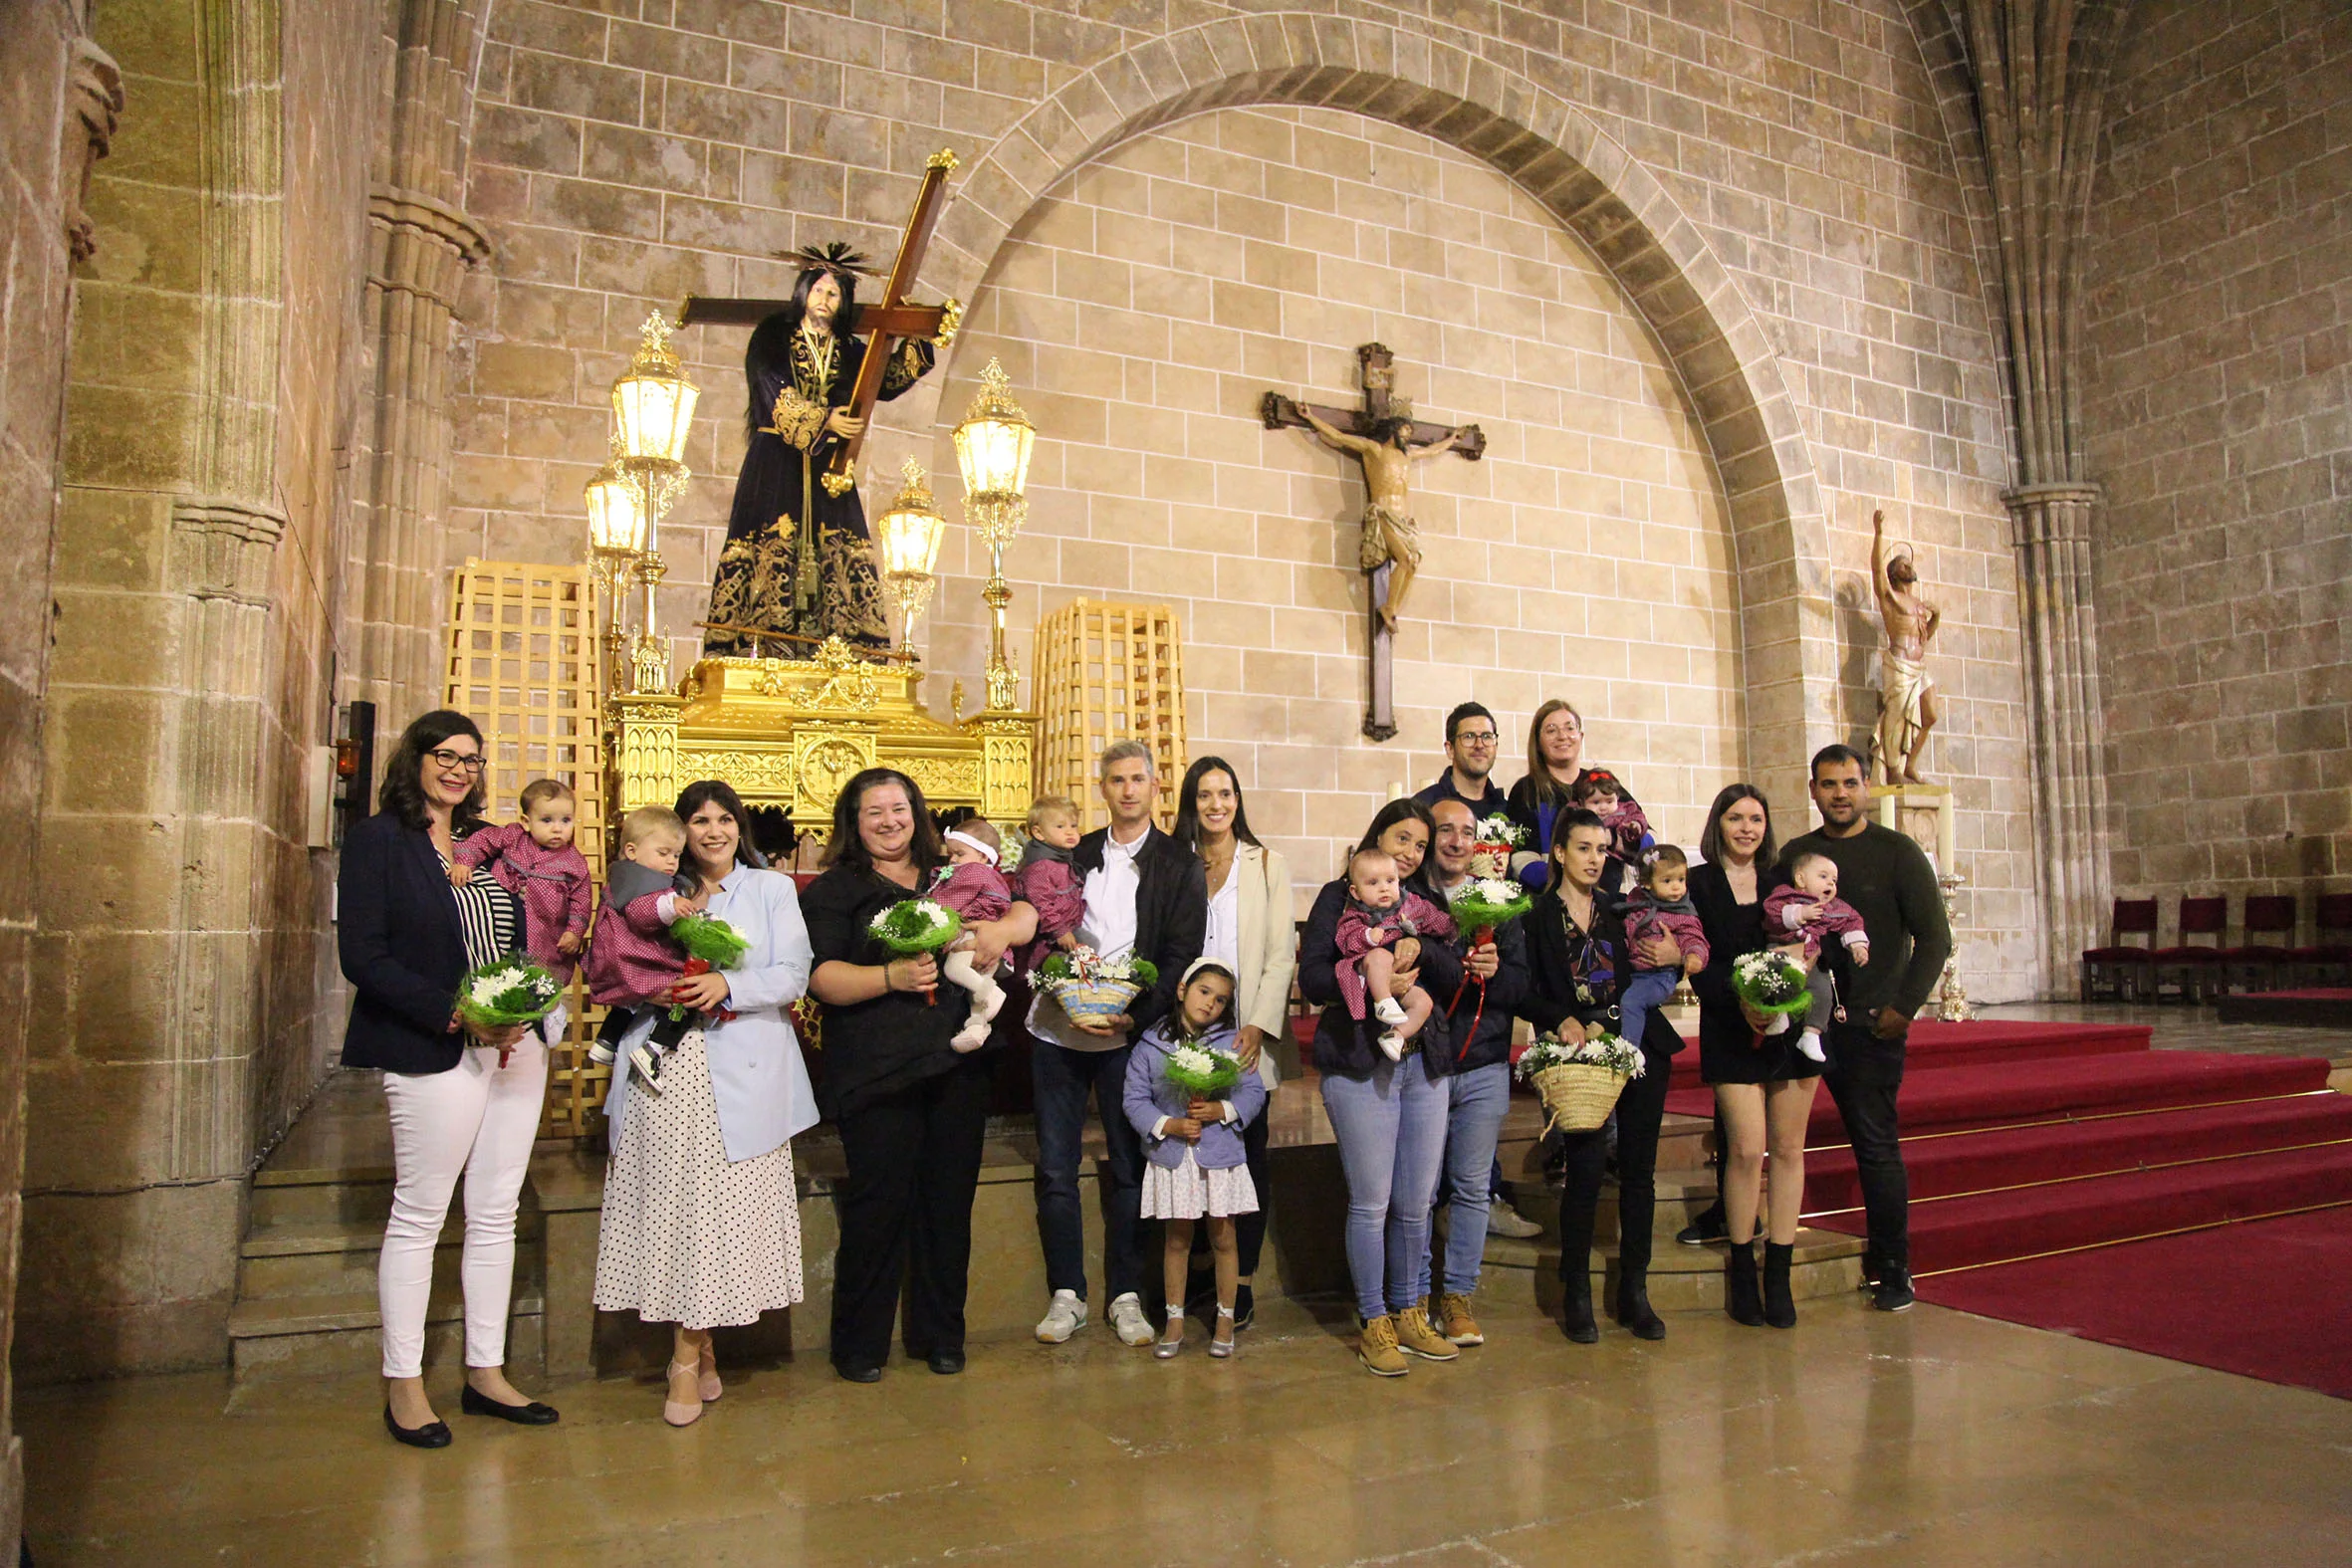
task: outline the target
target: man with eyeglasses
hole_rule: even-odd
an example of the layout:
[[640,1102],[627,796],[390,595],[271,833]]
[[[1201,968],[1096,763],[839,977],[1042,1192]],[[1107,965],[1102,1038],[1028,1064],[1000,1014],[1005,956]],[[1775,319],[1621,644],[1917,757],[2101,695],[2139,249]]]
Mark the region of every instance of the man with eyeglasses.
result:
[[1491,780],[1499,749],[1499,728],[1490,710],[1474,701],[1457,705],[1446,718],[1446,745],[1450,765],[1433,784],[1417,792],[1419,802],[1433,807],[1442,800],[1454,800],[1465,804],[1477,819],[1508,814],[1508,797]]

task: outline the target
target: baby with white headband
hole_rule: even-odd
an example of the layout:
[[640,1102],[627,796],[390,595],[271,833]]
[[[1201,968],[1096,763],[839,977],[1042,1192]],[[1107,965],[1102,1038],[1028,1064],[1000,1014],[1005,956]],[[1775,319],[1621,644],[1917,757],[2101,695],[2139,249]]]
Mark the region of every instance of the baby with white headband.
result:
[[[966,925],[1004,919],[1015,897],[1011,883],[1001,870],[1001,837],[990,822],[977,816],[961,822],[943,834],[946,859],[928,896],[956,913]],[[970,956],[977,939],[967,931],[947,950],[940,969],[947,980],[973,994],[967,1024],[950,1041],[958,1052],[975,1051],[988,1041],[990,1024],[1004,1004],[1005,992],[993,977],[978,970]]]

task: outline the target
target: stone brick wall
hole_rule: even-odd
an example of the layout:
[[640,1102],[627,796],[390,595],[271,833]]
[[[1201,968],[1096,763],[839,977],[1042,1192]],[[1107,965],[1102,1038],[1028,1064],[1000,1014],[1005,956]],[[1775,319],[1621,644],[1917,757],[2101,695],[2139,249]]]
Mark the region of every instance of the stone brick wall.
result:
[[330,564],[340,559],[354,321],[365,262],[366,114],[376,101],[373,5],[214,8],[189,1],[97,19],[145,114],[131,116],[91,191],[100,250],[82,282],[71,353],[42,835],[27,1173],[27,1257],[20,1372],[45,1377],[220,1363],[251,1161],[306,1097],[324,1067],[331,865],[306,847],[304,753],[329,736]]
[[[1602,389],[1671,427],[1722,385],[1728,370],[1769,376],[1786,436],[1707,414],[1711,447],[1673,477],[1639,476],[1685,509],[1677,527],[1748,504],[1749,457],[1765,442],[1794,501],[1775,543],[1734,520],[1730,536],[1677,562],[1694,589],[1729,571],[1744,636],[1709,630],[1710,667],[1685,676],[1694,713],[1659,707],[1632,676],[1641,634],[1620,621],[1483,647],[1412,642],[1399,666],[1409,729],[1378,751],[1346,735],[1356,661],[1338,460],[1243,427],[1256,392],[1276,379],[1344,386],[1344,357],[1376,318],[1391,343],[1455,378],[1421,383],[1432,405],[1475,411],[1501,436],[1547,423],[1593,438],[1482,357],[1544,330],[1514,321],[1484,345],[1450,323],[1441,333],[1431,283],[1484,276],[1493,258],[1369,254],[1362,235],[1313,282],[1214,280],[1206,306],[1174,305],[1151,330],[1218,313],[1217,282],[1241,313],[1284,311],[1277,334],[1310,347],[1300,374],[1279,360],[1171,394],[1186,401],[1185,430],[1228,431],[1252,444],[1215,455],[1233,501],[1189,489],[1193,452],[1169,450],[1136,478],[1067,483],[1034,538],[1015,550],[1024,620],[1057,593],[1137,593],[1133,562],[1116,559],[1118,502],[1138,502],[1146,550],[1173,550],[1178,509],[1205,506],[1252,524],[1289,580],[1233,615],[1269,628],[1253,675],[1194,637],[1201,669],[1196,750],[1277,746],[1226,694],[1249,688],[1332,737],[1329,764],[1277,772],[1277,788],[1308,791],[1316,780],[1375,804],[1384,784],[1434,773],[1435,716],[1459,690],[1493,688],[1519,716],[1532,691],[1564,690],[1598,709],[1595,743],[1612,760],[1665,769],[1686,806],[1750,762],[1728,729],[1793,726],[1806,741],[1862,738],[1874,718],[1877,630],[1867,607],[1868,514],[1887,505],[1946,612],[1935,667],[1951,714],[1930,765],[1957,786],[1963,866],[1975,886],[1963,963],[1984,996],[2024,994],[2035,964],[2014,577],[1998,492],[2007,470],[1982,280],[1938,90],[1903,8],[1886,2],[1818,7],[1801,18],[1744,3],[1675,16],[1595,2],[1564,22],[1546,8],[1466,8],[1437,21],[1383,4],[1346,20],[1200,6],[1121,8],[1113,20],[1038,6],[904,6],[851,16],[788,5],[689,0],[628,18],[530,4],[493,13],[481,72],[465,208],[493,231],[497,256],[468,281],[454,413],[457,428],[447,565],[470,556],[575,560],[583,552],[580,486],[602,453],[605,391],[647,307],[688,292],[783,292],[780,251],[847,237],[886,255],[923,158],[944,142],[979,163],[966,211],[949,213],[939,265],[991,269],[971,300],[991,346],[1106,377],[1077,327],[1120,237],[1066,248],[1039,231],[1045,213],[1115,208],[1102,191],[1138,174],[1167,184],[1171,217],[1224,237],[1281,219],[1268,251],[1313,255],[1311,177],[1266,191],[1268,160],[1225,151],[1182,127],[1127,150],[1117,144],[1195,83],[1201,101],[1297,102],[1344,75],[1361,89],[1341,140],[1386,142],[1401,167],[1461,183],[1472,177],[1436,140],[1397,142],[1378,127],[1445,91],[1487,105],[1554,95],[1590,128],[1589,159],[1620,189],[1646,189],[1652,229],[1706,260],[1708,311],[1736,326],[1711,345],[1643,327],[1620,305],[1596,365],[1646,365],[1650,385]],[[700,615],[740,446],[740,334],[703,333],[684,345],[707,392],[692,497],[672,516],[667,621],[675,630]],[[1511,570],[1516,557],[1462,564],[1444,604],[1533,624],[1588,602],[1554,564],[1540,597],[1471,584],[1478,571]],[[1786,608],[1768,652],[1806,670],[1804,705],[1770,692],[1772,711],[1742,716],[1711,694],[1755,680],[1725,667],[1724,650],[1754,655],[1766,608]],[[1590,285],[1591,258],[1489,177],[1478,199],[1492,218],[1563,275]],[[1528,526],[1572,565],[1604,504],[1507,492],[1515,527]],[[979,689],[969,574],[947,586],[932,667]],[[879,455],[936,440],[961,407],[935,389],[890,404]],[[1443,500],[1489,500],[1507,466],[1429,476],[1436,523],[1456,526]],[[1660,298],[1657,254],[1619,250],[1616,281],[1646,312]],[[1605,447],[1526,467],[1619,480]],[[1385,315],[1326,302],[1359,284],[1392,291]],[[1038,319],[990,302],[1020,267]],[[1160,177],[1128,160],[1183,150],[1187,172]],[[1394,192],[1407,210],[1456,201],[1452,189]],[[1029,382],[1049,434],[1060,389]],[[1802,811],[1785,764],[1777,765],[1783,817]],[[958,353],[941,380],[968,383],[982,361]],[[1662,664],[1691,660],[1692,644],[1660,638]],[[1120,403],[1146,395],[1122,365]],[[1625,598],[1655,590],[1657,579],[1627,580]]]
[[2115,837],[2114,880],[2119,896],[2162,896],[2168,935],[2180,895],[2252,893],[2312,893],[2352,885],[2352,669],[2343,636],[2352,608],[2352,12],[2323,0],[2218,6],[2186,0],[2147,0],[2135,14],[2111,86],[2109,147],[2095,192],[2087,262],[2086,414],[2094,473],[2109,490],[2095,539]]
[[72,45],[84,32],[83,6],[65,0],[0,7],[0,277],[9,281],[0,290],[0,554],[11,565],[0,585],[0,811],[14,826],[0,844],[0,1543],[19,1537],[22,1508],[21,1445],[13,1426],[13,1371],[25,1125],[25,1066],[31,945],[36,922],[34,863],[42,754],[42,701],[48,655],[48,590],[57,509],[56,465],[61,432],[65,347],[72,289],[67,227],[84,158],[67,156]]

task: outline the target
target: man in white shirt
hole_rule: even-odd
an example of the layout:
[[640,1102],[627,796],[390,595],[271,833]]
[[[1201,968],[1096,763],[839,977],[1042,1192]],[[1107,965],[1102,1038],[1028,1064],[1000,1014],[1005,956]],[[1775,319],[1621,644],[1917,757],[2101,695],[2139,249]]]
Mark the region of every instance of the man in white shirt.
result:
[[1081,882],[1084,910],[1077,931],[1078,941],[1106,959],[1131,953],[1154,964],[1158,979],[1117,1018],[1077,1024],[1042,991],[1029,1016],[1039,1154],[1036,1188],[1039,1231],[1053,1299],[1036,1335],[1043,1343],[1062,1343],[1087,1320],[1082,1212],[1078,1178],[1089,1090],[1096,1104],[1108,1151],[1099,1179],[1106,1184],[1103,1270],[1111,1298],[1108,1316],[1123,1343],[1143,1346],[1156,1337],[1140,1306],[1141,1262],[1137,1242],[1142,1157],[1141,1140],[1120,1109],[1132,1042],[1171,1009],[1183,972],[1202,952],[1207,914],[1206,876],[1198,858],[1185,852],[1151,821],[1158,786],[1149,748],[1131,739],[1106,747],[1099,764],[1099,787],[1111,821],[1080,839],[1071,867]]

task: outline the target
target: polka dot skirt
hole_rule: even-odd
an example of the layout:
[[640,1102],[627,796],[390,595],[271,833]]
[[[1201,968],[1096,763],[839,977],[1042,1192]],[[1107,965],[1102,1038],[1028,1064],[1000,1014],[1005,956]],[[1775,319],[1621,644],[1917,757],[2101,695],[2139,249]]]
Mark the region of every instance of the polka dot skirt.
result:
[[659,1094],[632,1085],[621,1145],[612,1154],[604,1187],[594,1300],[599,1310],[636,1311],[646,1321],[676,1323],[692,1329],[744,1324],[803,1299],[803,1267],[795,1179],[789,1142],[751,1160],[728,1162],[701,1032],[694,1029],[663,1062]]

